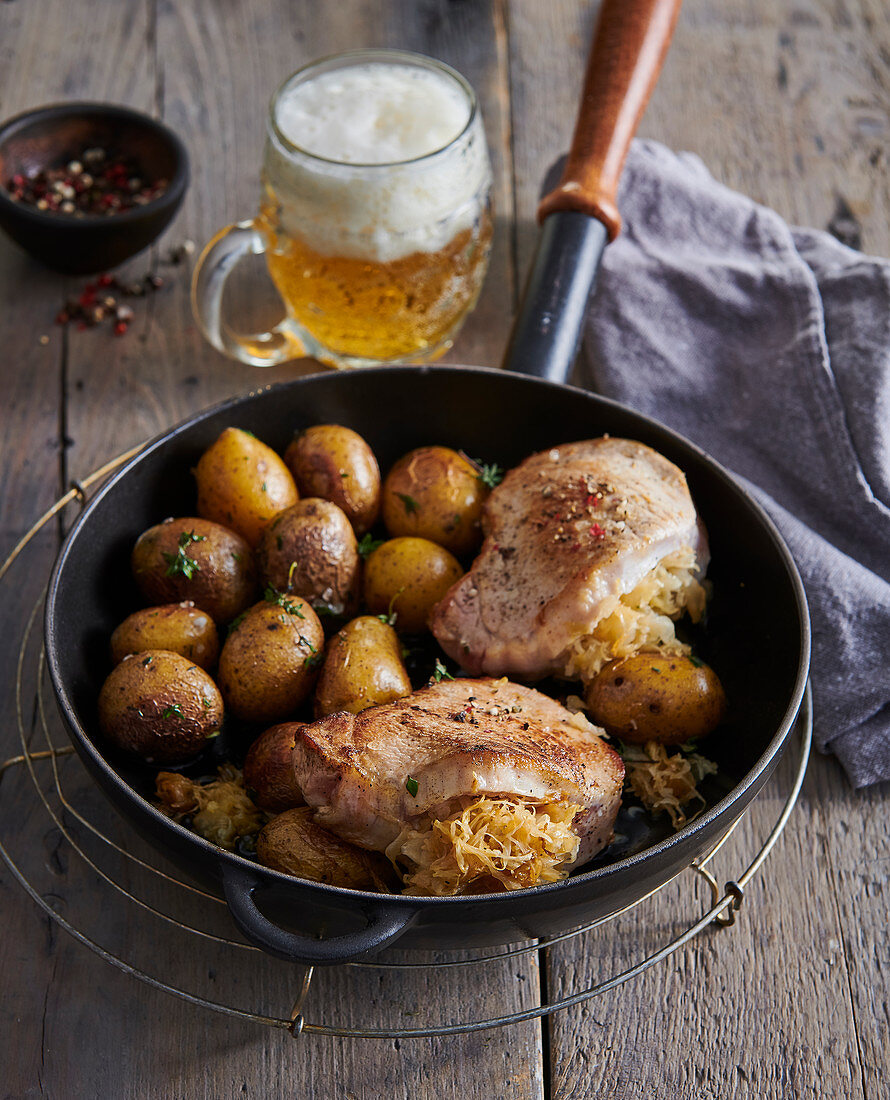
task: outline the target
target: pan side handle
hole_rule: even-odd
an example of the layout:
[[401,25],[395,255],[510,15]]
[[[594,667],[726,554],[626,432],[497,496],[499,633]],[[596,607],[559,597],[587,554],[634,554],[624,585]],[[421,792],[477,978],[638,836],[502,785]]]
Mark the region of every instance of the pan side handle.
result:
[[264,887],[261,878],[249,871],[222,863],[220,867],[225,898],[235,923],[248,939],[266,952],[289,961],[312,965],[325,965],[342,963],[378,950],[401,935],[414,920],[417,911],[405,906],[380,904],[373,901],[359,905],[368,922],[366,927],[354,932],[322,939],[311,938],[282,928],[264,915],[257,905],[253,894]]
[[618,184],[631,141],[662,67],[681,5],[681,0],[603,0],[587,65],[584,87],[570,152],[559,185],[541,200],[537,215],[542,227],[534,260],[503,363],[506,370],[564,383],[577,352],[589,296],[593,289],[603,248],[620,233],[621,221],[616,202]]

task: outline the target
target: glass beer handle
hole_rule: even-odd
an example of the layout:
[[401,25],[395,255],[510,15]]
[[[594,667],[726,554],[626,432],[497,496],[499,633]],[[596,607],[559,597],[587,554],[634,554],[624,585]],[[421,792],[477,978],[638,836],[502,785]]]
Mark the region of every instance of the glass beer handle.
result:
[[211,345],[229,356],[254,366],[271,366],[306,355],[305,347],[284,321],[269,332],[257,334],[241,334],[233,330],[222,315],[222,301],[226,280],[239,261],[247,255],[261,255],[265,250],[265,240],[251,220],[225,227],[210,241],[199,258],[192,277],[191,294],[193,312],[199,326]]

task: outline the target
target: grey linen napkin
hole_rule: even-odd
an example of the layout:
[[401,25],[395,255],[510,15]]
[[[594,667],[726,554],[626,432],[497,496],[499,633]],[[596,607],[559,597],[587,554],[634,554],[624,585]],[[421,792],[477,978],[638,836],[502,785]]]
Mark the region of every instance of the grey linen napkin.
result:
[[655,417],[689,437],[737,475],[778,524],[803,575],[813,624],[812,681],[816,740],[821,750],[835,753],[858,788],[890,777],[890,262],[861,255],[819,231],[789,227],[776,213],[715,182],[697,156],[673,153],[654,142],[635,142],[628,159],[619,199],[625,230],[607,250],[591,308],[576,381]]

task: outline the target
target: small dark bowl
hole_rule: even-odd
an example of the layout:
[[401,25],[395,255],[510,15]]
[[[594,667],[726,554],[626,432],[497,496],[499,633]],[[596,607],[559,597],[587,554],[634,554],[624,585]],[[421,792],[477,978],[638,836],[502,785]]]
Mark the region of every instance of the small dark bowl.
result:
[[[0,125],[0,225],[20,246],[51,269],[68,274],[92,274],[112,269],[150,245],[169,224],[182,201],[189,179],[188,157],[182,141],[168,128],[145,114],[125,107],[99,103],[82,102],[47,106],[23,113]],[[6,187],[13,174],[30,175],[75,159],[90,147],[100,147],[131,158],[146,181],[167,179],[170,185],[163,194],[141,206],[112,215],[87,214],[81,217],[40,210],[11,198]]]

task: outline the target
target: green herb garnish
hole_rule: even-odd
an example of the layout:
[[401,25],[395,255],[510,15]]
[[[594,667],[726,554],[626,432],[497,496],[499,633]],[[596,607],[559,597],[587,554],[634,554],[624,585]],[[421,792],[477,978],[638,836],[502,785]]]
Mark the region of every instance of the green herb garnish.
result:
[[412,797],[416,797],[418,792],[419,786],[418,781],[412,777],[408,776],[405,782],[405,788]]
[[377,617],[380,621],[389,626],[394,627],[397,619],[397,614],[391,608],[388,612],[379,614]]
[[142,667],[146,667],[152,663],[152,656],[148,656],[141,661]]
[[229,625],[227,631],[227,636],[231,634],[241,623],[244,619],[247,613],[245,610],[233,619]]
[[437,658],[436,660],[432,679],[437,683],[442,681],[443,679],[454,680],[454,676],[448,671],[441,659]]
[[288,598],[286,594],[279,591],[273,586],[269,584],[264,591],[264,599],[270,603],[282,607],[284,611],[301,619],[305,619],[305,616],[300,609],[298,605]]
[[396,494],[402,502],[406,512],[409,515],[418,513],[419,509],[419,505],[414,498],[407,494],[397,493]]
[[178,550],[174,553],[162,552],[162,556],[167,564],[166,576],[174,576],[181,573],[186,579],[191,579],[195,572],[199,571],[200,567],[196,560],[188,556],[186,549],[190,544],[207,540],[205,535],[197,536],[193,531],[181,533],[178,540]]
[[695,668],[700,668],[704,667],[704,662],[694,655],[690,655],[689,659]]
[[492,489],[499,485],[504,476],[504,469],[495,463],[489,464],[482,463],[480,460],[474,460],[474,464],[478,467],[477,479],[489,488]]
[[221,731],[219,730],[213,730],[206,734],[205,737],[207,740],[214,739],[220,735]]
[[174,703],[165,708],[162,714],[162,718],[167,718],[175,716],[182,717],[183,713],[181,706],[178,704]]
[[358,543],[358,552],[364,560],[375,550],[382,545],[385,540],[379,539],[375,539],[370,533],[366,533]]
[[210,709],[212,704],[210,700],[202,696],[202,704],[205,709]]

